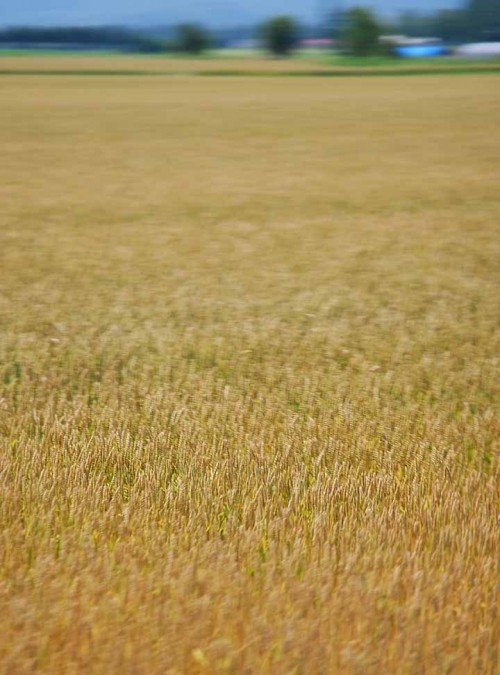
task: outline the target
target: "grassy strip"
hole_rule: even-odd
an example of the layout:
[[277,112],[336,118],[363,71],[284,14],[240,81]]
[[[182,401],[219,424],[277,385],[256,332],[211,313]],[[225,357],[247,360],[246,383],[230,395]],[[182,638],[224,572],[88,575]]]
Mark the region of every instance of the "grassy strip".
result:
[[44,69],[14,69],[0,69],[0,76],[90,76],[114,76],[127,77],[131,76],[168,75],[175,75],[180,73],[158,72],[143,70],[116,70],[112,69],[100,70],[94,70],[90,69],[78,70],[56,69],[52,70]]
[[108,69],[102,70],[82,69],[17,69],[9,68],[0,70],[0,76],[115,76],[119,77],[168,76],[232,77],[330,77],[334,78],[351,77],[421,76],[434,75],[500,74],[500,65],[494,66],[484,66],[451,68],[447,67],[429,68],[394,69],[382,68],[373,69],[297,70],[277,71],[224,69],[201,71],[158,71],[127,69]]
[[451,68],[447,67],[429,68],[430,67],[405,69],[395,68],[390,69],[386,68],[368,69],[341,69],[329,70],[323,69],[287,71],[246,71],[242,70],[238,71],[225,69],[208,71],[199,71],[196,73],[190,73],[202,76],[244,76],[251,77],[261,76],[304,77],[364,77],[422,75],[442,75],[455,74],[500,73],[500,66],[483,66],[479,67],[467,67]]

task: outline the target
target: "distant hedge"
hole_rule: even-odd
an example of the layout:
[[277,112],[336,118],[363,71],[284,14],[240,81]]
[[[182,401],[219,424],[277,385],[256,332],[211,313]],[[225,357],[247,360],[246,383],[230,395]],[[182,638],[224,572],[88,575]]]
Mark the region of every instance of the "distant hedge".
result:
[[99,48],[152,53],[166,51],[167,47],[164,42],[156,38],[121,28],[109,27],[50,27],[46,28],[34,27],[12,27],[0,31],[0,46],[27,48],[33,47],[46,48],[57,48],[66,49],[76,46],[83,48]]

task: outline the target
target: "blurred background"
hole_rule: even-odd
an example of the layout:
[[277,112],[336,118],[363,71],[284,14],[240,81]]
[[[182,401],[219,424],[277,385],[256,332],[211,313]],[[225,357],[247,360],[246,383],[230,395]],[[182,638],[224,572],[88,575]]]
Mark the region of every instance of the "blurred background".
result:
[[206,53],[213,57],[252,57],[263,50],[276,56],[295,55],[331,61],[344,56],[384,59],[430,58],[434,57],[491,58],[500,56],[500,3],[496,0],[383,0],[365,3],[346,0],[256,0],[250,5],[242,0],[194,0],[188,4],[174,1],[147,0],[139,4],[131,0],[79,1],[68,3],[63,0],[24,0],[3,6],[0,15],[0,53],[10,53],[22,50],[148,53]]

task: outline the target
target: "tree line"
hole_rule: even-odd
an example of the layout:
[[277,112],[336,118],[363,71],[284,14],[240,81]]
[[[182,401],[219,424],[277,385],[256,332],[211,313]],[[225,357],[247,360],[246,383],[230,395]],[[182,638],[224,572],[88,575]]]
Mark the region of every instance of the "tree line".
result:
[[[500,41],[500,0],[470,0],[463,9],[441,10],[433,14],[404,13],[395,22],[381,22],[370,9],[362,7],[354,7],[342,13],[330,16],[330,29],[327,34],[334,39],[343,52],[356,56],[389,55],[391,51],[390,43],[379,40],[382,35],[403,34],[409,37],[432,37],[439,38],[449,44],[471,41],[489,42]],[[262,28],[261,33],[264,43],[270,51],[278,55],[287,55],[297,46],[300,36],[300,27],[292,17],[283,16],[270,19]]]
[[500,41],[500,0],[469,0],[468,4],[462,9],[454,9],[442,10],[432,14],[425,15],[408,12],[401,15],[398,23],[401,31],[410,36],[437,36],[448,42],[473,41],[483,42]]
[[104,49],[151,53],[164,51],[165,46],[163,41],[146,34],[117,27],[21,27],[6,28],[0,31],[0,45],[15,46],[21,47],[34,45],[49,48],[53,46],[59,48],[70,48],[75,45],[80,48],[97,49]]
[[[389,24],[381,22],[371,10],[361,7],[355,7],[342,13],[327,17],[321,31],[323,36],[333,37],[344,52],[359,56],[375,55],[389,48],[378,40],[382,34],[401,33],[411,36],[438,37],[449,43],[457,43],[465,41],[500,41],[500,0],[469,0],[467,5],[462,9],[440,11],[427,15],[406,12],[396,21]],[[54,28],[20,27],[8,28],[0,31],[0,46],[35,46],[43,47],[105,49],[147,53],[176,52],[199,54],[212,47],[224,45],[223,32],[213,34],[199,24],[183,24],[164,34],[113,27],[58,27]],[[257,36],[268,51],[279,56],[290,54],[297,46],[307,30],[291,16],[278,16],[270,19],[258,28]]]

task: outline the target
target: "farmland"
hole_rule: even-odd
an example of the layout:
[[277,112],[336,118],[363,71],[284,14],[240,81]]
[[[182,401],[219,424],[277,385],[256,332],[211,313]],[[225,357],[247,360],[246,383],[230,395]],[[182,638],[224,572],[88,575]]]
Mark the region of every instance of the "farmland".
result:
[[318,50],[304,50],[290,59],[271,58],[263,52],[256,50],[226,50],[212,51],[201,56],[165,55],[134,55],[76,52],[67,54],[47,51],[32,52],[0,49],[0,74],[36,75],[40,74],[97,75],[127,75],[131,76],[192,75],[269,76],[278,75],[298,77],[314,76],[337,77],[358,75],[369,76],[412,74],[439,74],[484,73],[498,74],[500,70],[500,61],[498,57],[470,59],[455,57],[446,57],[411,60],[379,57],[358,58],[322,52]]
[[373,78],[288,78],[275,77],[140,77],[8,75],[0,78],[0,573],[0,667],[4,673],[495,673],[498,666],[499,360],[500,86],[497,74]]

